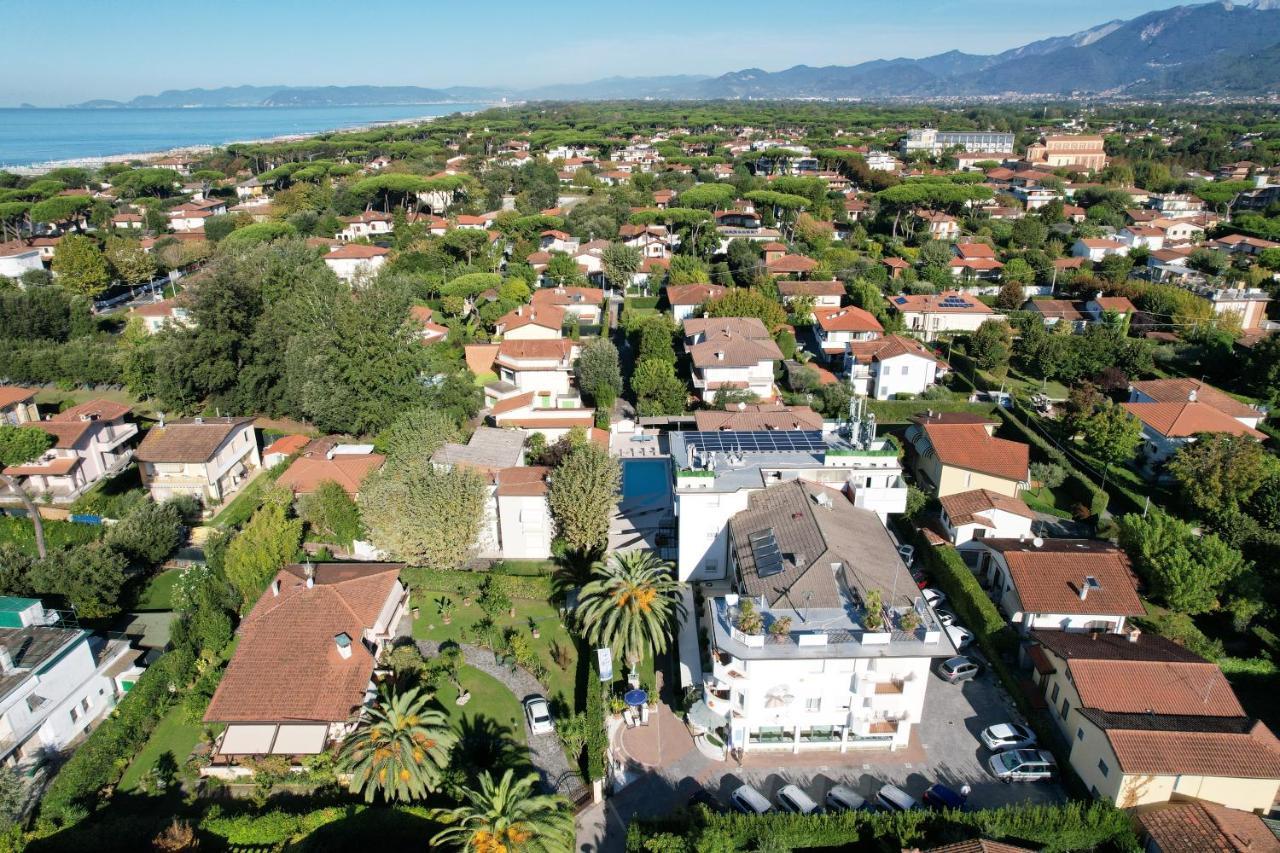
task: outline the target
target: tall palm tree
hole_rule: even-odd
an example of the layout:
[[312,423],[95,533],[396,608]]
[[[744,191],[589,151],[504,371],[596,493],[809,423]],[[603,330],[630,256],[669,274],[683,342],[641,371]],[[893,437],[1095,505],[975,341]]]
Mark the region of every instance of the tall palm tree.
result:
[[481,775],[476,788],[458,789],[464,804],[452,809],[434,809],[431,818],[451,825],[431,838],[431,845],[447,845],[464,853],[564,853],[574,848],[574,822],[568,801],[561,796],[533,794],[532,789],[539,779],[534,773],[515,781],[513,771],[509,768],[496,783],[488,772]]
[[685,615],[685,606],[680,594],[685,585],[674,577],[671,564],[660,560],[648,551],[633,550],[615,553],[609,563],[600,562],[594,566],[591,580],[582,588],[577,609],[577,616],[585,638],[594,645],[607,646],[620,653],[632,668],[647,654],[665,651],[678,622]]
[[431,707],[432,694],[416,688],[400,694],[383,685],[377,703],[367,711],[354,730],[343,743],[340,754],[340,765],[351,774],[350,789],[353,793],[363,791],[366,801],[373,801],[379,792],[389,801],[407,801],[421,798],[438,787],[456,737],[442,711]]

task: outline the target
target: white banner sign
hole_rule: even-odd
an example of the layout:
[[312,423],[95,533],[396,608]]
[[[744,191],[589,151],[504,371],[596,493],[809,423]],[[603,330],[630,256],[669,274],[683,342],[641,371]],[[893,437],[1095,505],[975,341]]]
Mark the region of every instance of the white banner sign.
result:
[[611,682],[613,678],[612,659],[611,650],[607,647],[596,649],[597,655],[598,669],[600,674],[599,678],[601,682]]

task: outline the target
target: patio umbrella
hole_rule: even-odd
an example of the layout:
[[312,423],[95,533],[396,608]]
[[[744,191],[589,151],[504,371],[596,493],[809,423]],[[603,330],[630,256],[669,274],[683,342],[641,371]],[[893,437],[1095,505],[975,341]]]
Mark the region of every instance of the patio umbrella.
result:
[[628,706],[638,707],[647,703],[648,695],[646,691],[641,689],[635,689],[627,692],[624,696],[624,701]]

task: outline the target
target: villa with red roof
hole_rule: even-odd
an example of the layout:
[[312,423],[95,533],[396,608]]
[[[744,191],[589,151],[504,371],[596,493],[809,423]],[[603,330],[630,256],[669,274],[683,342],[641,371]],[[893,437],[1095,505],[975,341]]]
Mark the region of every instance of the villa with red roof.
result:
[[391,250],[379,246],[358,244],[346,244],[324,255],[322,261],[343,281],[351,284],[358,276],[375,274],[386,262]]
[[1029,480],[1029,448],[1026,444],[993,437],[998,422],[966,413],[930,413],[918,416],[905,433],[906,443],[910,447],[917,478],[940,497],[981,488],[1016,498]]
[[997,314],[989,307],[973,296],[953,290],[934,294],[901,294],[889,298],[890,309],[902,316],[908,332],[927,341],[934,340],[939,334],[949,332],[973,332],[987,319],[1003,320],[1005,316]]
[[5,469],[4,474],[16,479],[23,489],[33,496],[50,495],[57,501],[71,501],[100,480],[118,473],[128,465],[133,457],[132,439],[138,434],[137,425],[125,419],[131,411],[131,406],[104,400],[93,400],[66,410],[44,421],[28,422],[27,427],[41,430],[53,437],[54,442],[39,459]]

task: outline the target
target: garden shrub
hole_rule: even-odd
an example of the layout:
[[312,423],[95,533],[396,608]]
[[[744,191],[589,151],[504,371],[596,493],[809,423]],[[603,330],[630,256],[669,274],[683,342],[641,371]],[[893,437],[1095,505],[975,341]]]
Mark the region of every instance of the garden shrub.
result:
[[476,597],[486,579],[492,578],[492,588],[513,599],[527,599],[545,601],[552,597],[552,580],[546,576],[529,576],[495,575],[485,572],[437,569],[422,567],[406,567],[401,574],[401,580],[413,589],[452,593]]

